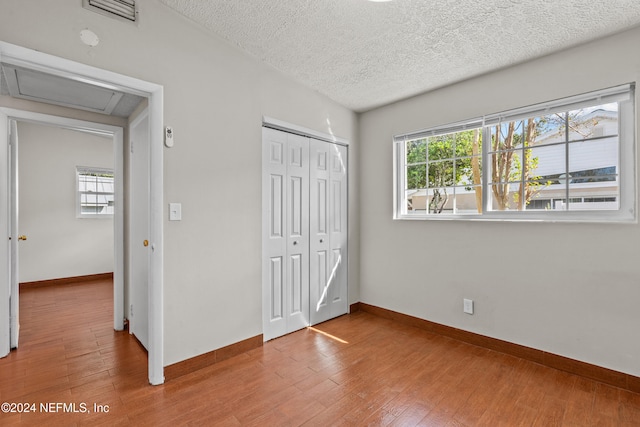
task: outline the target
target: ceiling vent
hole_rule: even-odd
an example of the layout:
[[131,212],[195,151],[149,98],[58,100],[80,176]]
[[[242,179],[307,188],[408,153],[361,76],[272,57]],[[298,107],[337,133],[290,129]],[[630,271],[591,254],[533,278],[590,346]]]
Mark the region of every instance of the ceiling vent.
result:
[[138,12],[135,0],[83,0],[83,7],[101,14],[130,22],[137,22]]

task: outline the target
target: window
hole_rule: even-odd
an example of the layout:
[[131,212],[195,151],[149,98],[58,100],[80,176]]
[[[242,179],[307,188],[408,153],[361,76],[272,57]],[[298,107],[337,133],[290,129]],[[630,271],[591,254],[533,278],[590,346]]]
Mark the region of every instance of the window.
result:
[[113,170],[109,169],[85,167],[76,167],[77,209],[77,216],[80,218],[112,217],[114,212],[114,177]]
[[480,219],[602,221],[635,221],[635,159],[633,86],[626,85],[618,87],[492,115],[473,120],[395,137],[395,219]]
[[412,215],[417,214],[455,214],[478,213],[477,209],[476,196],[482,191],[480,174],[482,134],[481,127],[462,131],[442,133],[407,141],[402,147],[405,169],[404,175],[405,181],[404,193],[406,214]]

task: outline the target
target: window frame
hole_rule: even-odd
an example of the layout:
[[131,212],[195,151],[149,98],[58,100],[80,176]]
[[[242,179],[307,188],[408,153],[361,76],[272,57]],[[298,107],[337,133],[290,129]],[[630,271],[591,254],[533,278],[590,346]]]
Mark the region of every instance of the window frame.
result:
[[[438,220],[499,221],[566,222],[618,222],[637,223],[636,168],[636,149],[635,130],[636,124],[635,101],[635,84],[627,84],[614,87],[484,116],[469,120],[394,136],[393,141],[393,218],[397,220]],[[407,210],[405,165],[406,157],[406,142],[428,137],[480,128],[483,142],[491,140],[491,128],[499,123],[541,116],[557,111],[569,111],[613,102],[618,102],[618,160],[619,208],[607,210],[551,210],[547,211],[537,210],[489,210],[490,185],[489,180],[490,143],[482,143],[482,213],[433,214],[429,212],[409,214]]]
[[[94,219],[109,219],[114,217],[114,212],[104,213],[86,213],[82,211],[82,195],[85,194],[112,195],[115,203],[115,174],[113,169],[101,167],[96,167],[76,166],[75,177],[76,177],[75,182],[76,218],[81,219],[89,218]],[[111,174],[113,177],[114,192],[88,192],[80,190],[80,176],[89,174]]]

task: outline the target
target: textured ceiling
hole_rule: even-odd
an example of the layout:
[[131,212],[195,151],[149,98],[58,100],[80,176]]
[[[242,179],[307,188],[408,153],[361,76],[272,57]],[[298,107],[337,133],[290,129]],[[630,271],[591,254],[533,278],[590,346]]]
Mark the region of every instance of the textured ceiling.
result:
[[227,1],[159,0],[164,4],[215,33],[305,85],[356,111],[363,111],[493,70],[514,64],[638,25],[640,21],[640,0],[398,0],[380,3],[363,0],[231,0]]

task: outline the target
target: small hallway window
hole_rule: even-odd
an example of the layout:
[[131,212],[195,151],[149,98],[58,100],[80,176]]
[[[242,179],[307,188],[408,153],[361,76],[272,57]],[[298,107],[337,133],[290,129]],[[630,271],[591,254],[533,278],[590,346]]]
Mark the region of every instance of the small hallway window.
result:
[[76,167],[77,199],[76,210],[78,218],[89,218],[112,217],[114,212],[114,174],[112,169],[89,167],[80,167]]

